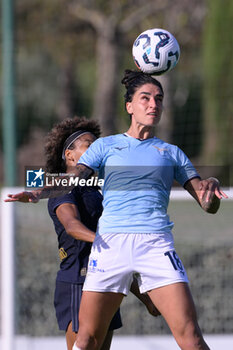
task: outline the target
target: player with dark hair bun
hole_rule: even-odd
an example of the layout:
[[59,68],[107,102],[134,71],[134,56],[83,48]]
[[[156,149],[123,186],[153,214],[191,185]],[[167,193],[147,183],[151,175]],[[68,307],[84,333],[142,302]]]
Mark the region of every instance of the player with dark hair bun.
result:
[[[182,263],[175,250],[172,232],[173,222],[170,221],[167,210],[171,188],[174,180],[186,189],[206,212],[215,214],[220,206],[220,199],[228,196],[220,189],[218,180],[214,178],[202,179],[188,158],[177,146],[169,144],[154,136],[153,129],[159,123],[162,114],[164,93],[160,83],[148,74],[127,70],[122,81],[126,88],[126,109],[131,118],[130,127],[126,133],[106,137],[97,139],[80,158],[75,170],[75,175],[86,178],[96,170],[104,175],[103,198],[103,212],[99,220],[96,236],[92,246],[87,276],[84,285],[79,317],[80,326],[73,350],[99,350],[102,344],[111,320],[123,299],[128,293],[135,273],[141,294],[147,292],[154,304],[165,319],[181,350],[209,350],[204,340],[198,324],[196,312],[188,284],[188,278]],[[62,188],[45,188],[38,190],[9,196],[9,201],[15,200],[36,202],[40,199],[58,195],[65,192]]]
[[124,95],[125,99],[125,103],[130,102],[131,102],[134,94],[138,87],[139,87],[144,84],[152,84],[159,87],[163,95],[164,94],[163,89],[163,88],[160,82],[149,74],[143,73],[139,71],[133,71],[128,69],[126,70],[125,71],[125,75],[121,82],[125,86],[126,90],[126,94]]
[[[58,244],[60,261],[60,269],[57,274],[54,302],[59,329],[66,331],[67,350],[71,350],[75,341],[75,337],[79,327],[78,316],[82,290],[87,271],[88,260],[93,240],[94,241],[98,220],[102,212],[102,196],[99,191],[99,187],[89,186],[85,186],[81,187],[77,186],[68,194],[55,198],[49,199],[48,204],[49,213],[53,221],[58,240]],[[47,141],[45,146],[46,166],[46,170],[51,173],[72,173],[81,155],[85,152],[92,142],[100,136],[100,129],[99,124],[95,121],[84,118],[74,117],[75,118],[65,120],[55,125],[47,137]],[[103,344],[100,350],[109,350],[114,329],[119,329],[122,325],[119,309],[115,314],[112,320]],[[148,310],[153,316],[158,316],[158,312],[147,295],[140,295],[135,279],[130,289],[146,306]]]

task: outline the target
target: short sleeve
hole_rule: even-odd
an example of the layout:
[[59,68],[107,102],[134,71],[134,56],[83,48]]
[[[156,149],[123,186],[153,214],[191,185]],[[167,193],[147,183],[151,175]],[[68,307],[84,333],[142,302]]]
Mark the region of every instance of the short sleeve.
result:
[[93,142],[83,155],[80,158],[78,162],[78,164],[82,164],[85,165],[94,170],[97,171],[100,169],[104,155],[104,149],[103,142],[103,138],[100,138]]
[[73,191],[65,195],[53,198],[50,198],[48,202],[48,209],[51,214],[55,214],[57,208],[61,205],[65,203],[69,203],[77,205],[77,196],[74,192],[74,189]]
[[192,163],[185,154],[182,150],[177,147],[176,161],[175,172],[175,178],[183,187],[187,181],[193,179],[191,178],[199,177],[201,177],[200,176],[196,170]]

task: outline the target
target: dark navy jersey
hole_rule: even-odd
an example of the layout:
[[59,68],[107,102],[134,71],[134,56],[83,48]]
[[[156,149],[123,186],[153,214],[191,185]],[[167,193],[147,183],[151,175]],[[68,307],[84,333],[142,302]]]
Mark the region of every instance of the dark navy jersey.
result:
[[81,221],[86,227],[95,232],[97,227],[98,220],[102,212],[102,196],[99,192],[97,187],[90,187],[87,186],[83,187],[76,187],[69,193],[63,196],[48,199],[48,211],[53,221],[56,233],[57,233],[59,254],[61,262],[60,265],[60,269],[57,274],[57,280],[65,282],[78,283],[83,283],[85,279],[89,255],[91,248],[91,243],[78,240],[67,234],[64,227],[58,219],[56,213],[56,209],[62,204],[67,203],[71,203],[77,206],[80,216]]

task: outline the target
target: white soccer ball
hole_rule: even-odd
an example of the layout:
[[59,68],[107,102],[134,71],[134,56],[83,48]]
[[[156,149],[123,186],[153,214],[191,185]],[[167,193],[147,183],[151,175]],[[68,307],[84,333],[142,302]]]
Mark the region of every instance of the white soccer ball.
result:
[[166,30],[158,28],[153,28],[155,29],[150,29],[143,32],[137,37],[133,45],[132,52],[134,61],[136,65],[139,69],[145,73],[156,75],[160,75],[165,73],[169,71],[175,67],[179,59],[180,55],[180,48],[178,43],[175,37],[171,33]]

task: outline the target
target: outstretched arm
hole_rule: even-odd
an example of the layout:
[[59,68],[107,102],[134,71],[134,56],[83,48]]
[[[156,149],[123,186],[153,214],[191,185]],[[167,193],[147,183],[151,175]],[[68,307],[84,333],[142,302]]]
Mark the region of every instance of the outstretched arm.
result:
[[[75,183],[71,183],[67,186],[62,185],[62,184],[61,180],[59,185],[50,186],[46,186],[40,189],[32,191],[26,191],[15,194],[9,194],[7,199],[5,199],[5,202],[12,202],[17,201],[27,203],[27,202],[36,203],[41,199],[57,197],[65,194],[72,190],[75,186]],[[74,176],[79,178],[82,179],[87,179],[93,172],[93,170],[86,166],[82,164],[79,164],[75,167],[74,172]],[[60,179],[65,179],[65,178],[69,179],[68,175],[63,177],[60,177]]]
[[215,214],[218,210],[220,205],[220,201],[224,196],[224,198],[228,198],[228,196],[220,189],[220,185],[218,180],[215,178],[211,177],[202,181],[200,178],[194,178],[186,182],[185,186],[184,186],[187,191],[191,194],[202,208],[205,211],[209,213]]

